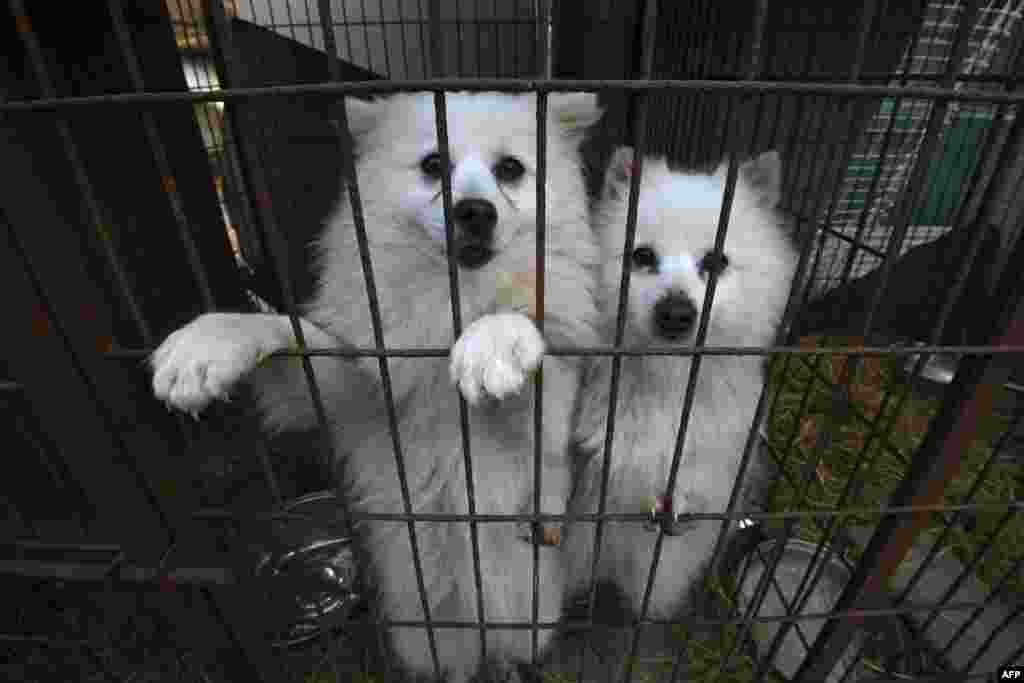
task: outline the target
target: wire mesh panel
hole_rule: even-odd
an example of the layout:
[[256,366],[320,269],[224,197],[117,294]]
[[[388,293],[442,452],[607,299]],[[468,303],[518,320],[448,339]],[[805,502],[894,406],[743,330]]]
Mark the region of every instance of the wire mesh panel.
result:
[[[857,247],[864,244],[877,250],[885,246],[890,213],[905,189],[910,170],[914,167],[932,105],[931,100],[883,99],[863,138],[864,149],[855,150],[837,205],[832,211],[833,220],[850,240],[831,238],[826,248],[830,253],[823,258],[820,287],[827,289],[839,281],[868,272],[881,261],[876,255]],[[912,218],[914,226],[903,248],[907,250],[938,238],[951,227],[964,185],[970,177],[986,135],[997,113],[996,107],[985,105],[953,105],[946,110],[940,134],[943,146],[942,157],[929,176],[927,194]],[[959,3],[929,3],[920,34],[904,53],[894,83],[923,84],[930,81],[918,79],[943,73],[952,57],[953,37],[965,7]],[[982,77],[993,73],[993,58],[1005,51],[1022,8],[1012,3],[989,2],[980,7],[968,40],[965,57],[959,69],[964,77]],[[1015,109],[1001,111],[1002,116],[1012,119]],[[844,266],[848,256],[854,260],[852,266]],[[851,242],[856,253],[848,255]],[[993,85],[975,85],[982,90]]]
[[[61,41],[55,9],[11,0],[0,19],[19,55],[0,71],[4,155],[35,171],[0,193],[0,222],[10,247],[0,261],[17,329],[4,339],[0,383],[5,441],[29,466],[4,480],[0,587],[10,608],[0,629],[8,677],[155,680],[380,680],[403,675],[391,638],[401,629],[421,628],[434,672],[440,674],[445,634],[462,629],[487,661],[501,629],[529,634],[523,673],[558,680],[856,681],[981,679],[1024,658],[1021,388],[1013,375],[1024,347],[1021,279],[1024,245],[1012,220],[1020,191],[1021,8],[1016,0],[834,3],[593,3],[469,0],[173,0],[91,7],[90,33],[77,41]],[[372,205],[380,178],[359,175],[347,127],[359,125],[358,99],[426,90],[440,169],[451,167],[462,140],[451,92],[534,92],[531,189],[536,202],[535,309],[566,286],[543,267],[558,258],[557,152],[545,144],[557,95],[598,91],[607,116],[584,143],[585,167],[595,194],[616,146],[629,144],[636,154],[624,175],[625,243],[610,258],[626,263],[637,254],[637,225],[649,219],[640,188],[661,154],[676,167],[705,170],[725,159],[710,254],[728,254],[743,216],[741,161],[773,148],[783,153],[782,206],[795,225],[795,281],[772,346],[713,346],[707,331],[730,285],[708,267],[693,343],[631,348],[624,315],[634,270],[625,266],[600,345],[550,345],[545,368],[531,383],[532,480],[516,515],[497,515],[480,476],[490,456],[470,435],[488,424],[461,396],[432,424],[459,432],[450,487],[466,486],[466,508],[425,513],[415,505],[417,431],[403,432],[402,366],[447,362],[448,342],[393,348],[393,332]],[[557,380],[550,362],[573,357],[612,369],[604,453],[611,453],[623,373],[644,356],[690,359],[663,447],[671,454],[664,490],[689,476],[683,451],[705,378],[721,359],[765,360],[765,385],[742,395],[744,441],[724,509],[676,514],[663,501],[637,514],[608,511],[605,472],[598,514],[553,520],[542,502],[546,393]],[[245,393],[194,421],[156,406],[143,362],[168,332],[198,313],[226,308],[277,315],[292,345],[273,354],[299,367],[297,397],[311,405],[308,430],[267,441],[258,434]],[[627,521],[656,539],[640,610],[624,607],[615,588],[591,582],[546,621],[540,570],[551,555],[549,522],[602,534]],[[336,468],[348,465],[337,434],[362,428],[359,418],[339,414],[315,367],[340,359],[369,368],[382,400],[379,419],[397,479],[392,513],[352,511]],[[339,204],[352,213],[353,286],[364,287],[366,330],[352,347],[329,348],[303,317],[318,275],[309,247]],[[520,623],[488,623],[482,588],[505,568],[488,565],[479,545],[495,527],[514,523],[527,530],[530,617]],[[423,558],[446,552],[417,529],[464,526],[473,621],[451,623],[432,614]],[[363,534],[372,522],[409,531],[409,592],[423,619],[388,619]],[[702,573],[671,620],[648,615],[663,550],[698,525],[714,529]],[[445,309],[415,312],[444,321],[454,340],[474,324],[465,271],[449,257],[442,273]],[[450,174],[439,173],[437,237],[452,254],[458,191]],[[117,69],[106,81],[67,65],[96,52]],[[117,164],[105,163],[117,129],[133,142]],[[560,323],[540,314],[536,327],[557,339]],[[164,259],[156,293],[150,263]],[[149,233],[164,253],[143,246]]]

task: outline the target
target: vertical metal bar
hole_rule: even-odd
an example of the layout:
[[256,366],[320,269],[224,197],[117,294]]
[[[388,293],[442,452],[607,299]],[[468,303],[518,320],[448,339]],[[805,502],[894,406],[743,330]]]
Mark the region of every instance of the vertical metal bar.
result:
[[513,5],[513,17],[512,21],[513,35],[513,73],[514,77],[519,78],[524,74],[520,64],[520,36],[521,12],[519,0],[514,0]]
[[942,649],[946,651],[951,651],[962,636],[970,629],[987,606],[998,599],[1011,579],[1017,577],[1021,571],[1024,571],[1024,556],[1020,556],[990,590],[989,595],[984,604],[976,607],[971,614],[959,627]]
[[[999,625],[995,627],[964,668],[965,672],[970,672],[985,653],[987,652],[998,636],[1006,628],[1024,614],[1024,602],[1021,602],[1007,617],[1003,619]],[[1006,665],[1020,661],[1017,658],[1024,652],[1024,644],[1007,660]]]
[[[544,331],[545,310],[546,220],[546,193],[547,93],[538,93],[536,119],[537,140],[536,195],[537,206],[536,223],[536,325],[542,336]],[[534,514],[538,516],[541,512],[542,466],[544,458],[543,437],[543,360],[535,376],[534,407]],[[540,577],[539,555],[542,536],[540,523],[533,523],[533,563],[531,656],[533,665],[537,666],[538,650],[539,590]]]
[[[92,185],[66,119],[59,116],[56,124],[77,185],[81,193],[108,266],[114,274],[117,290],[144,342],[149,348],[154,344],[152,331],[132,290],[130,282],[112,242]],[[150,504],[156,511],[172,542],[174,537],[169,519],[149,485],[136,459],[128,454],[113,417],[106,406],[100,403],[98,391],[71,346],[71,341],[60,324],[25,249],[4,212],[0,220],[8,225],[11,240],[16,241],[30,279],[37,288],[42,301],[82,377],[92,400],[100,411],[106,426]],[[49,76],[41,48],[22,0],[11,0],[10,7],[18,30],[43,96],[56,97],[57,93]],[[178,428],[184,441],[186,432],[179,415]]]
[[[959,524],[965,511],[959,509],[954,512],[952,517],[944,527],[942,532],[933,543],[929,551],[894,602],[899,605],[909,596],[942,548],[946,546],[946,542],[954,527]],[[994,446],[988,458],[976,476],[970,488],[963,499],[965,503],[973,502],[980,488],[986,481],[991,468],[998,462],[1011,438],[1020,426],[1024,417],[1024,409],[1019,409],[1017,415]]]
[[398,15],[397,20],[401,38],[402,51],[403,79],[408,79],[412,78],[409,58],[409,44],[407,32],[409,26],[401,5],[397,3],[396,8]]
[[538,6],[538,34],[537,38],[539,49],[539,73],[542,78],[550,79],[552,72],[552,43],[553,39],[552,28],[552,6],[555,0],[537,0]]
[[[113,273],[118,292],[125,304],[132,319],[146,343],[151,345],[153,336],[140,305],[133,294],[130,282],[111,241],[108,237],[109,230],[96,197],[95,191],[86,171],[66,118],[57,116],[56,125],[77,185],[87,209],[106,261]],[[31,64],[42,95],[53,99],[57,94],[47,71],[45,59],[25,7],[24,0],[10,0],[10,6],[18,31]]]
[[[305,16],[307,21],[306,26],[309,43],[315,48],[317,45],[315,38],[314,28],[314,24],[312,20],[312,9],[309,0],[303,0],[305,12]],[[332,57],[336,57],[336,55],[332,55]]]
[[[946,484],[959,469],[963,449],[974,439],[979,416],[990,411],[996,391],[1004,384],[1010,372],[1005,359],[989,357],[964,359],[950,389],[950,396],[932,421],[932,427],[918,451],[905,478],[891,498],[889,506],[930,505],[941,500]],[[930,516],[925,513],[910,515],[889,515],[882,520],[836,605],[836,610],[871,609],[885,597],[885,583],[902,561]],[[815,681],[826,676],[847,646],[864,617],[852,615],[844,619],[827,621],[796,675],[796,681]],[[995,347],[1024,342],[1024,299],[1014,305],[1020,294],[1020,284],[1009,276],[999,285],[999,299],[1014,312],[1004,332],[993,341]],[[1024,253],[1018,245],[1017,255]]]
[[[864,324],[863,337],[868,336],[908,229],[914,211],[921,197],[928,170],[938,149],[938,131],[950,103],[944,100],[933,106],[924,134],[924,138],[913,173],[907,184],[905,198],[894,213],[894,229],[886,255],[881,268],[881,280],[873,296]],[[968,37],[977,15],[979,0],[967,0],[962,12],[954,42],[953,52],[947,64],[942,86],[948,88],[953,86],[968,46]],[[848,369],[855,370],[861,356],[851,355],[847,364]]]
[[[343,1],[341,4],[341,23],[345,30],[346,50],[347,60],[351,63],[356,63],[353,57],[352,44],[353,40],[352,36],[353,34],[352,23],[349,21],[347,9],[347,2]],[[333,21],[332,23],[332,30],[333,28]]]
[[[691,363],[684,398],[680,426],[676,436],[673,456],[666,490],[670,497],[674,490],[682,458],[689,421],[695,399],[696,385],[703,356],[698,353],[691,357]],[[739,161],[736,155],[731,154],[726,177],[723,198],[713,251],[717,254],[722,254],[739,170]],[[710,271],[695,342],[695,346],[699,348],[704,345],[710,320],[710,312],[717,284],[717,272]],[[641,620],[646,617],[664,542],[665,533],[663,526],[658,532],[640,611]],[[628,682],[632,677],[632,662],[636,657],[639,645],[640,628],[634,630],[630,659],[627,665],[629,671]],[[673,511],[670,505],[666,512],[666,518],[672,520]],[[761,0],[761,7],[765,4],[766,0]]]
[[[248,171],[245,185],[252,184],[256,192],[256,204],[267,243],[270,247],[274,268],[281,286],[288,317],[299,352],[305,352],[307,348],[298,313],[287,261],[287,245],[276,222],[268,186],[262,165],[256,160],[253,146],[240,135],[240,128],[236,127],[233,134],[247,152],[243,170]],[[221,2],[208,0],[207,7],[209,13],[208,30],[211,42],[218,47],[223,59],[227,87],[233,87],[238,73],[236,58],[233,49],[231,27]],[[328,471],[332,471],[335,453],[333,439],[327,421],[321,394],[314,374],[310,357],[302,354],[301,360],[321,434],[330,461],[326,463]],[[225,112],[225,125],[236,125],[234,113]]]
[[[374,331],[374,343],[380,351],[384,346],[384,335],[372,263],[370,257],[370,243],[367,236],[366,219],[362,211],[362,202],[359,196],[359,185],[352,153],[342,156],[342,168],[359,251],[359,256],[366,285]],[[386,357],[379,356],[379,365],[388,415],[388,420],[402,492],[402,504],[407,514],[411,514],[412,507],[398,432],[397,418]],[[324,36],[324,41],[332,81],[341,82],[341,68],[336,57],[334,26],[331,13],[331,0],[317,0]],[[423,611],[427,625],[427,635],[433,658],[435,672],[440,672],[433,632],[430,626],[430,612],[428,608],[414,522],[409,520],[409,531]],[[338,123],[342,130],[348,131],[348,110],[344,97],[338,101]],[[344,517],[346,530],[351,533],[351,521],[346,513]],[[383,628],[378,620],[377,625],[378,637],[383,640]],[[386,667],[390,670],[389,660],[384,656]],[[339,502],[344,506],[344,497],[339,497]]]
[[359,0],[360,4],[360,22],[362,30],[364,47],[366,51],[366,68],[372,71],[374,68],[372,56],[371,45],[369,38],[369,28],[367,16],[366,4],[365,0]]
[[[428,44],[433,44],[427,39],[426,26],[428,21],[427,12],[423,9],[422,0],[417,0],[417,24],[420,42],[420,55],[425,50]],[[424,79],[428,77],[428,73],[434,73],[436,67],[432,64],[433,58],[430,59],[431,65],[429,72],[426,65],[428,60],[421,60],[421,74]],[[431,24],[431,31],[440,29]]]
[[267,678],[264,674],[253,662],[248,655],[247,651],[234,627],[227,618],[215,596],[209,587],[202,586],[198,589],[209,612],[221,628],[235,649],[242,654],[244,662],[258,681],[267,682]]
[[[643,161],[646,149],[648,102],[647,94],[642,91],[630,94],[629,99],[634,106],[634,124],[632,132],[633,152],[633,168],[628,199],[625,243],[622,257],[614,341],[615,346],[621,346],[624,339],[630,277],[631,254],[634,247]],[[608,486],[618,400],[622,357],[617,355],[611,358],[610,396],[606,421],[607,426],[603,448],[603,458],[597,519],[595,530],[594,552],[591,564],[587,625],[593,629],[597,591],[597,570],[599,566],[607,502]],[[658,0],[644,0],[642,75],[648,80],[653,69],[654,38],[657,24]],[[581,647],[578,676],[582,680],[585,668],[585,650]]]
[[[974,556],[962,569],[959,575],[944,592],[938,603],[943,605],[948,603],[957,592],[966,580],[974,576],[974,571],[978,564],[982,561],[994,544],[995,540],[999,537],[1013,519],[1017,511],[1016,507],[1011,506],[1006,511],[988,537],[975,552]],[[929,629],[941,612],[940,610],[933,610],[920,626],[921,632],[927,633]]]
[[[500,25],[497,0],[492,0],[490,9],[491,11],[490,26],[493,31],[494,43],[491,47],[494,57],[494,67],[495,65],[494,78],[502,78],[500,39],[499,29]],[[483,7],[479,7],[478,12],[483,11]],[[481,27],[481,39],[483,35],[483,27]]]
[[[441,9],[440,0],[428,0],[430,13],[429,17],[431,38],[430,42],[431,48],[431,54],[432,70],[434,77],[438,78],[448,75],[445,59],[444,42],[442,38],[441,15]],[[460,75],[461,73],[461,57],[460,58]],[[461,45],[458,48],[461,55]]]
[[[291,39],[296,41],[296,31],[297,25],[294,19],[294,15],[292,9],[291,0],[285,0],[285,11],[287,24]],[[272,4],[268,1],[268,7]]]
[[[777,335],[776,344],[788,336],[787,331],[794,317],[799,311],[800,290],[804,289],[805,293],[809,290],[810,282],[806,288],[802,288],[814,239],[814,230],[807,228],[804,233],[804,240],[788,300]],[[728,516],[734,514],[740,491],[754,446],[758,438],[758,428],[766,412],[768,389],[764,386],[760,395],[751,429],[744,449],[744,453],[728,507]],[[710,575],[716,575],[728,527],[727,523],[723,523],[712,556]],[[856,124],[855,112],[851,112],[848,135],[849,141],[843,158],[848,158],[852,144],[852,134]],[[834,193],[838,193],[839,176],[846,162],[834,166]],[[802,414],[810,395],[810,387],[813,382],[813,377],[801,401],[800,415]],[[781,555],[772,558],[772,566],[766,569],[766,574],[773,574]],[[851,70],[851,78],[860,74],[860,64],[855,62]],[[784,377],[791,360],[788,355],[784,361],[783,372]],[[822,196],[817,201],[811,217],[817,216]],[[862,33],[870,22],[862,15]],[[737,585],[737,593],[743,582],[742,579]],[[770,655],[762,662],[771,660],[774,655]],[[794,429],[793,438],[798,427],[798,422]],[[815,364],[820,361],[816,357]],[[754,602],[752,609],[757,606]],[[819,248],[817,256],[821,253]]]
[[[389,42],[387,36],[388,23],[384,17],[384,11],[383,0],[378,0],[378,5],[380,16],[381,41],[384,52],[384,64],[386,77],[393,80],[394,76],[391,71]],[[364,14],[364,20],[366,19]]]
[[[454,241],[454,229],[451,223],[453,208],[451,181],[452,164],[450,154],[445,93],[437,90],[434,95],[438,148],[445,171],[442,175],[442,197],[445,221],[445,235],[453,329],[453,341],[458,339],[462,332],[461,301],[458,280],[458,269],[453,255],[456,251]],[[478,523],[474,518],[476,514],[474,470],[472,464],[468,408],[464,397],[459,391],[459,413],[461,442],[465,472],[471,542],[481,646],[481,660],[487,661],[486,616],[483,595],[483,580],[479,554]]]
[[[146,136],[159,172],[162,178],[164,191],[168,199],[172,213],[185,249],[188,262],[198,286],[205,308],[211,311],[214,307],[214,301],[207,277],[200,258],[198,248],[190,231],[182,200],[168,159],[166,149],[158,133],[154,117],[150,111],[145,110],[140,113]],[[134,51],[124,20],[122,8],[118,0],[108,0],[116,36],[133,88],[136,92],[145,92],[145,87],[139,63]]]
[[[896,417],[901,414],[904,402],[914,390],[927,356],[922,354],[911,373],[911,379],[897,403],[887,429],[880,428],[893,393],[887,392],[879,409],[871,430],[860,452],[850,477],[852,485],[860,466],[877,438],[888,444],[891,433],[897,422]],[[929,343],[935,345],[941,337],[947,319],[959,298],[985,235],[984,226],[979,226],[978,231],[973,235],[968,247],[968,251],[957,275],[954,285],[948,293]],[[1001,146],[998,167],[1006,161],[1008,151],[1014,147],[1013,141],[1024,129],[1016,119],[1014,125]],[[979,163],[967,187],[982,183],[980,195],[985,202],[992,188],[991,175],[983,177]],[[823,566],[810,581],[810,586],[797,611],[802,610],[805,602],[816,586],[823,570]],[[837,518],[833,518],[825,531],[824,543],[828,543],[839,527]],[[926,559],[897,602],[909,593],[921,572],[928,563]],[[848,484],[837,503],[839,509],[846,504],[848,494],[852,494],[852,486]],[[962,202],[955,211],[952,223],[956,226],[964,206]],[[942,546],[943,537],[933,543],[932,554]],[[797,592],[801,593],[808,577],[806,573]],[[809,566],[813,566],[820,552],[819,548]],[[953,524],[958,514],[947,524]],[[992,137],[988,137],[987,143],[992,143]],[[979,474],[979,481],[984,477]]]
[[[129,469],[148,503],[155,513],[161,527],[171,544],[175,542],[176,532],[153,489],[117,427],[116,419],[102,398],[92,378],[88,373],[71,338],[55,308],[25,246],[8,218],[6,211],[0,206],[0,223],[6,227],[11,248],[21,262],[42,308],[65,349],[71,362],[114,445],[114,451],[118,456],[117,460]],[[20,4],[21,0],[11,0]]]
[[[166,148],[158,132],[154,117],[150,111],[144,109],[140,114],[146,136],[163,183],[164,192],[167,197],[185,249],[188,262],[200,289],[204,307],[208,311],[215,307],[207,278],[199,256],[199,252],[190,230],[182,199],[168,159]],[[145,86],[139,62],[134,50],[124,17],[123,8],[119,0],[108,0],[112,22],[133,88],[136,92],[145,92]],[[275,503],[282,502],[281,489],[265,448],[261,447],[259,455],[261,465],[268,488]],[[147,324],[140,318],[136,323],[148,348],[152,348],[156,342]],[[175,415],[182,440],[188,441],[187,433],[181,415]],[[117,255],[111,249],[111,254],[115,260]],[[134,298],[131,294],[127,293],[128,297]]]
[[[837,394],[834,398],[837,407],[845,405],[845,393],[842,393],[856,371],[857,356],[851,356],[844,367],[843,375],[836,387]],[[767,673],[767,667],[780,646],[793,622],[788,622],[783,624],[776,633],[766,661],[762,661],[758,680]],[[966,46],[966,26],[971,25],[969,17],[965,16],[961,22],[956,44],[961,59]],[[845,504],[847,495],[852,491],[852,483],[856,473],[869,449],[867,441],[857,462],[853,474],[840,499],[839,506]],[[829,539],[838,527],[840,519],[832,518],[821,543],[815,553],[815,560],[819,557]],[[815,450],[819,452],[826,446],[835,425],[830,423],[819,436],[819,442],[815,444]],[[817,571],[812,581],[811,587],[800,601],[797,610],[802,608],[821,576],[821,571]],[[843,273],[844,280],[848,276],[854,260],[852,251]],[[801,581],[798,596],[810,577],[813,561]],[[957,61],[951,61],[947,68],[947,78],[952,78]],[[895,123],[895,115],[890,121],[886,134],[886,143]],[[861,232],[866,220],[866,210],[860,223],[855,241]],[[875,292],[876,304],[884,288],[884,284]],[[890,257],[894,251],[898,255],[899,245],[895,244],[890,247]],[[835,197],[829,209],[829,219],[835,204]],[[862,34],[859,43],[862,48],[866,37]],[[870,320],[865,326],[865,336],[870,328]],[[837,411],[834,418],[839,418],[841,413]],[[866,24],[862,24],[862,29],[866,29]],[[901,243],[903,236],[898,236]],[[877,174],[874,181],[878,179]]]
[[266,0],[265,5],[266,6],[269,18],[269,27],[272,31],[276,31],[279,27],[275,18],[273,4],[270,0]]
[[[838,165],[833,168],[835,176],[833,190],[824,221],[825,226],[830,224],[842,185],[841,175],[849,163],[854,143],[853,138],[857,123],[857,101],[849,101],[848,119],[845,144]],[[849,82],[857,82],[862,71],[867,39],[874,17],[876,0],[866,0],[861,15],[857,44],[857,55],[848,77]],[[760,658],[754,681],[762,681],[769,672],[771,665],[790,628],[797,625],[798,635],[803,636],[796,622],[791,621],[780,624],[765,656]],[[805,583],[827,542],[827,537],[820,544],[794,597],[793,605],[788,605],[786,613],[789,617],[801,609],[812,591],[808,591],[800,600]],[[795,525],[786,523],[780,547],[784,547],[789,538],[795,533]],[[766,572],[773,576],[782,557],[781,552],[772,558],[771,566],[766,566]],[[794,423],[794,432],[787,448],[787,457],[799,427],[799,419]],[[810,217],[816,224],[820,203],[815,206]],[[804,396],[805,400],[809,397],[810,389],[814,382],[813,377],[808,383],[808,391]],[[805,490],[801,497],[802,501],[798,506],[806,502],[809,490]],[[818,572],[819,576],[826,565],[822,561]],[[797,415],[803,415],[805,402]],[[814,362],[816,366],[821,358],[815,358]],[[849,484],[856,478],[851,475]],[[832,518],[833,525],[839,518]],[[860,466],[859,460],[854,471]],[[760,608],[756,603],[752,607]]]
[[[673,457],[665,490],[670,497],[674,491],[682,458],[689,421],[696,394],[696,385],[703,356],[699,352],[691,357],[689,374],[682,407],[680,423],[675,442]],[[734,153],[729,160],[719,219],[713,251],[717,254],[722,253],[727,232],[739,169],[739,158]],[[747,70],[745,75],[748,80],[757,76],[760,64],[760,47],[762,43],[768,7],[768,0],[758,0],[753,21],[753,37],[751,53],[752,68]],[[704,345],[710,321],[710,314],[717,286],[718,272],[710,271],[694,346],[698,349]],[[665,528],[663,524],[658,530],[640,612],[640,621],[644,620],[647,613],[664,542]],[[633,666],[638,651],[642,626],[638,624],[633,631],[631,648],[624,679],[627,683],[632,680]],[[753,145],[757,129],[757,125],[752,125],[748,148]],[[666,506],[665,519],[674,521],[671,506]],[[756,433],[756,422],[751,431]]]

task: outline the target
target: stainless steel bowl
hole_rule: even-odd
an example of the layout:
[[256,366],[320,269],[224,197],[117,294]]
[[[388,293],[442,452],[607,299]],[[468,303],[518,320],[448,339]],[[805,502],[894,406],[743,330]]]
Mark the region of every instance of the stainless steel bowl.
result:
[[344,623],[361,600],[359,570],[352,541],[338,522],[341,509],[333,492],[317,492],[289,502],[283,506],[275,517],[254,573],[270,599],[270,611],[274,620],[272,643],[277,647],[293,647],[307,643]]
[[[792,539],[787,542],[755,615],[762,618],[783,616],[798,603],[806,591],[797,597],[796,592],[816,553],[818,545],[798,539]],[[831,553],[818,583],[804,605],[802,612],[808,614],[823,613],[834,609],[835,603],[850,577],[849,571],[836,554]],[[807,654],[804,642],[813,643],[825,621],[819,620],[800,621],[788,631],[773,662],[777,671],[791,679]],[[758,587],[778,548],[779,540],[769,539],[759,544],[741,563],[737,576],[745,577],[738,593],[739,607],[745,611],[754,601]],[[761,657],[766,656],[779,628],[779,622],[754,623],[752,632]],[[841,680],[859,647],[860,640],[856,638],[826,681],[830,683]],[[818,559],[811,571],[816,571],[826,556],[827,550]],[[857,680],[855,675],[845,680]]]

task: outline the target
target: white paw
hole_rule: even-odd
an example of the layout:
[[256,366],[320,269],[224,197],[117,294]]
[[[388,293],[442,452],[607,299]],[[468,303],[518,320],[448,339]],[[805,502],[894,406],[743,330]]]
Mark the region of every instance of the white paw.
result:
[[545,349],[543,338],[532,321],[524,315],[516,313],[486,315],[466,328],[451,351],[450,377],[470,404],[475,404],[487,396],[499,399],[520,392],[531,373],[540,365]]
[[180,410],[195,414],[204,408],[213,400],[226,398],[230,388],[244,375],[255,367],[263,356],[277,350],[273,337],[261,317],[242,314],[211,313],[200,316],[184,327],[173,332],[151,356],[150,361],[153,371],[153,390],[157,398]]

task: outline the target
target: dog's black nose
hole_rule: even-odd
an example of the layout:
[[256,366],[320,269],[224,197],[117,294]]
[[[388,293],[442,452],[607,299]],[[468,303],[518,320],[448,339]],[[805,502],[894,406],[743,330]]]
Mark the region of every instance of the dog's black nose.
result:
[[692,300],[686,295],[670,294],[659,300],[654,307],[654,324],[658,335],[668,339],[676,339],[689,333],[692,329],[697,320],[698,312]]
[[488,244],[493,240],[494,232],[498,217],[496,208],[492,202],[483,199],[471,198],[460,200],[454,207],[454,215],[457,225],[466,236],[479,243]]

